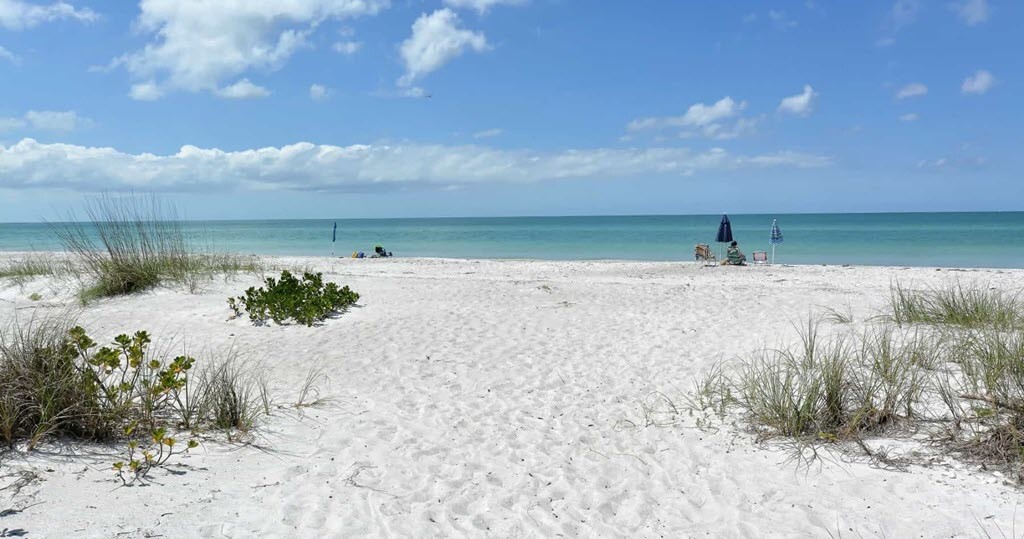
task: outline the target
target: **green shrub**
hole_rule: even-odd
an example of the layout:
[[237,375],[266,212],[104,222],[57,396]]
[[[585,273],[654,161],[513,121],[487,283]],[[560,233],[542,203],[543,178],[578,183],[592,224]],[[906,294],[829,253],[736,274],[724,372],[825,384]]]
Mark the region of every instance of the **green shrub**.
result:
[[249,287],[242,296],[227,299],[229,306],[238,316],[245,310],[255,325],[265,324],[268,319],[280,324],[290,320],[310,326],[336,312],[343,312],[358,301],[359,295],[346,286],[340,288],[333,282],[324,283],[321,273],[304,272],[300,280],[285,269],[278,280],[272,277],[266,277],[264,287]]

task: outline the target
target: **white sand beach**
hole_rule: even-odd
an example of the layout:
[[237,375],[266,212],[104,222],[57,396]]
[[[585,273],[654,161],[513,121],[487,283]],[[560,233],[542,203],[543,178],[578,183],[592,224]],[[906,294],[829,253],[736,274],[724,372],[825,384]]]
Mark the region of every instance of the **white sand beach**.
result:
[[[691,263],[306,258],[274,260],[279,265],[308,266],[362,294],[357,308],[312,328],[296,325],[255,327],[245,318],[231,319],[225,299],[260,281],[250,274],[211,282],[196,294],[175,287],[78,306],[73,286],[46,279],[0,288],[0,321],[26,320],[37,310],[77,309],[78,322],[99,340],[146,328],[158,342],[185,342],[200,363],[208,352],[234,346],[266,366],[280,406],[261,423],[251,444],[233,444],[213,433],[197,448],[152,473],[150,485],[123,487],[110,469],[118,448],[52,442],[31,453],[7,452],[0,462],[0,528],[34,537],[453,537],[977,537],[1012,530],[1022,497],[1012,478],[938,455],[903,472],[883,469],[851,453],[828,454],[808,468],[798,466],[783,442],[759,443],[739,416],[698,427],[699,414],[687,413],[684,397],[696,377],[719,360],[730,361],[765,346],[787,345],[797,339],[794,325],[826,307],[850,307],[856,326],[884,308],[892,281],[937,286],[956,280],[1009,289],[1022,283],[1024,271],[822,266],[699,267]],[[310,366],[321,361],[330,381],[320,388],[325,404],[299,409],[290,406]],[[640,406],[654,391],[666,394],[681,412],[658,425],[645,426]]]

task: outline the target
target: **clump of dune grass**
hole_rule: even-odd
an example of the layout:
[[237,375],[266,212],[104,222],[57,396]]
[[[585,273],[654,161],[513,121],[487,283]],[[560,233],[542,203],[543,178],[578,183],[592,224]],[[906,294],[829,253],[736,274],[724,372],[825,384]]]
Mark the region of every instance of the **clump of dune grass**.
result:
[[69,352],[68,333],[72,325],[57,318],[40,318],[23,325],[14,323],[0,332],[0,439],[12,448],[16,441],[25,440],[30,450],[48,435],[99,440],[107,439],[117,432],[127,417],[105,405],[98,397],[96,388],[75,355]]
[[265,266],[256,258],[223,253],[197,252],[189,240],[173,207],[156,198],[130,197],[123,198],[101,197],[86,204],[87,221],[52,224],[54,231],[75,263],[92,282],[82,295],[83,300],[131,293],[149,289],[162,283],[176,283],[184,285],[191,291],[197,290],[203,282],[218,274],[245,272],[260,273]]
[[938,385],[940,395],[950,412],[952,420],[945,430],[946,440],[962,456],[988,464],[1003,465],[1024,481],[1024,330],[1003,331],[986,328],[959,333],[950,351],[953,363]]
[[731,372],[725,372],[719,365],[696,384],[690,402],[699,409],[712,409],[722,416],[728,408],[737,408],[743,412],[762,437],[782,436],[804,440],[837,441],[854,440],[917,417],[919,401],[926,386],[934,349],[932,341],[914,332],[898,332],[889,326],[869,326],[862,334],[821,335],[820,320],[809,318],[806,324],[798,328],[800,342],[791,348],[762,350],[749,357]]
[[973,285],[965,285],[958,282],[944,287],[920,289],[910,289],[897,282],[891,287],[889,304],[892,320],[901,325],[912,324],[922,324],[955,326],[965,328],[987,327],[1004,329],[1024,326],[1024,303],[1019,293]]
[[269,414],[269,398],[264,370],[250,361],[245,360],[238,354],[237,349],[232,349],[226,357],[216,362],[203,372],[200,381],[206,402],[204,407],[211,425],[220,429],[248,432],[262,415]]

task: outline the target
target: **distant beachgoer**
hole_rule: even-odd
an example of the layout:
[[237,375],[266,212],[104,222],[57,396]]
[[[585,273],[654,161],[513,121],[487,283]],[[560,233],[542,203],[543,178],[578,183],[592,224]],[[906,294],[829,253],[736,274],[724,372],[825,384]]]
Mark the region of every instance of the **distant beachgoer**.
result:
[[731,245],[727,248],[726,253],[727,258],[723,262],[723,264],[734,265],[745,265],[746,258],[738,246],[738,242],[732,241]]
[[375,252],[378,257],[388,257],[392,256],[390,252],[386,251],[381,244],[377,244],[375,247]]

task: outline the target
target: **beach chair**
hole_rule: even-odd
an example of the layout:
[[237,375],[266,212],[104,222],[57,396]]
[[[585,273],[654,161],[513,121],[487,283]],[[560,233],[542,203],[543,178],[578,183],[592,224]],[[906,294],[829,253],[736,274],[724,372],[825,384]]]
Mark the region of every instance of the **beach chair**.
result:
[[767,264],[768,262],[767,251],[753,251],[752,254],[752,259],[754,264]]
[[700,264],[706,266],[713,266],[717,265],[716,257],[708,244],[697,244],[694,249],[694,256],[696,261]]

